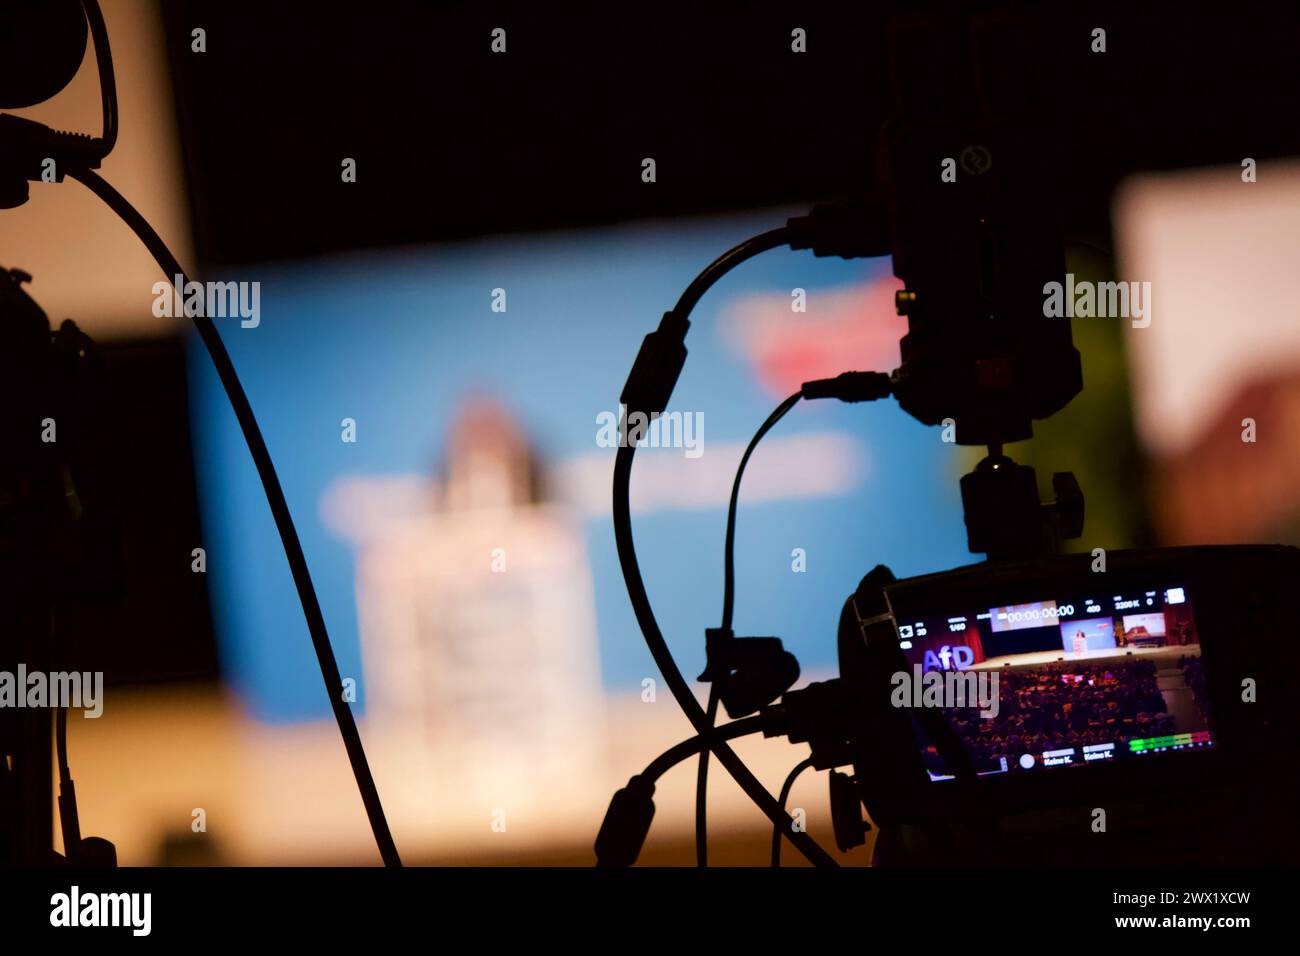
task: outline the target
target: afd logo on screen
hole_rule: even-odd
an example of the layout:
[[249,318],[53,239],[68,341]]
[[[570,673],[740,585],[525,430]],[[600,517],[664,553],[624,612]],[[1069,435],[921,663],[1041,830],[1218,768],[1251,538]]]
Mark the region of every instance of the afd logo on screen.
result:
[[944,645],[936,650],[925,650],[923,657],[923,667],[925,671],[938,670],[964,670],[970,667],[974,662],[974,651],[966,645]]

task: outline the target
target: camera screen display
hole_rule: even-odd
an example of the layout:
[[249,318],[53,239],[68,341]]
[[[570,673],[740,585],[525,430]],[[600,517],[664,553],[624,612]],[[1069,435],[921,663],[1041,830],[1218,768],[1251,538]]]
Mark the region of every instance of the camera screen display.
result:
[[[982,775],[1054,772],[1092,764],[1140,760],[1156,754],[1209,748],[1214,742],[1195,618],[1187,588],[1173,586],[1152,590],[1080,593],[1007,606],[970,608],[946,616],[896,617],[900,645],[912,671],[893,675],[893,704],[898,707],[941,707]],[[952,779],[948,767],[918,727],[924,760],[932,780]]]

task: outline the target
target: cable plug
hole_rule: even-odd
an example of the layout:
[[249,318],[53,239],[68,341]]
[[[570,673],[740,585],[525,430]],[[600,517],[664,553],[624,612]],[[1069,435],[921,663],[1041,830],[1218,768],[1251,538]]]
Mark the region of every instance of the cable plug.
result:
[[876,200],[865,199],[849,201],[815,204],[807,215],[789,219],[786,227],[790,234],[789,247],[794,250],[811,249],[817,257],[836,256],[842,258],[876,257],[890,255],[892,248],[890,229],[884,204]]
[[663,412],[684,366],[687,354],[684,341],[691,323],[673,311],[665,313],[658,328],[645,336],[620,397],[626,417],[638,412],[649,419]]
[[850,403],[876,400],[888,397],[892,392],[893,384],[890,374],[882,372],[849,371],[829,379],[821,379],[803,383],[801,390],[802,397],[809,400],[831,398]]
[[29,182],[43,182],[46,175],[51,175],[54,182],[63,182],[66,169],[78,166],[98,169],[104,151],[99,141],[85,134],[60,131],[35,121],[6,113],[0,115],[0,209],[18,207],[29,199]]
[[765,737],[785,737],[791,744],[806,743],[810,746],[814,769],[823,770],[852,763],[854,739],[861,730],[861,704],[851,686],[841,677],[825,681],[812,683],[797,691],[787,691],[778,703],[762,708],[760,712]]
[[598,866],[613,866],[630,867],[635,863],[648,835],[655,812],[653,797],[655,786],[643,776],[637,775],[630,779],[628,785],[614,794],[595,841],[595,850]]
[[706,630],[707,667],[697,680],[714,683],[719,699],[729,717],[733,720],[753,714],[785,693],[798,679],[800,670],[797,659],[784,649],[782,641],[776,637],[735,637],[731,629],[711,628]]

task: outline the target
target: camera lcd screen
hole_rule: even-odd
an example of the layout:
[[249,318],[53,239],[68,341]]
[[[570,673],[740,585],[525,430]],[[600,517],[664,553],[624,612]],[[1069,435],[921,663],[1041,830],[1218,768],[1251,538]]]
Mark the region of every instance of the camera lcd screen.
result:
[[[947,616],[896,617],[900,645],[912,671],[894,675],[895,706],[940,706],[982,775],[1057,773],[1093,764],[1149,759],[1153,755],[1213,747],[1214,740],[1193,607],[1186,587],[1172,586],[1150,590],[1078,593],[1007,606],[958,609]],[[932,780],[952,779],[949,767],[917,727],[925,764]]]

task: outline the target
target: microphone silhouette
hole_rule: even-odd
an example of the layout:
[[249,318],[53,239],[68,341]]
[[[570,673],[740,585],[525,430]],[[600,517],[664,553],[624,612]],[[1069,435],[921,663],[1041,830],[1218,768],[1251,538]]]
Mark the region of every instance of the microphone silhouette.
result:
[[86,17],[80,0],[0,0],[0,109],[13,109],[29,107],[53,97],[69,83],[78,71],[85,56],[88,34]]
[[57,131],[31,120],[0,112],[0,209],[17,207],[28,201],[30,181],[62,182],[65,168],[96,168],[115,145],[117,126],[116,90],[106,29],[98,0],[0,0],[0,109],[26,108],[58,94],[78,72],[85,55],[88,33],[94,40],[103,107],[103,134],[97,138],[85,134]]

